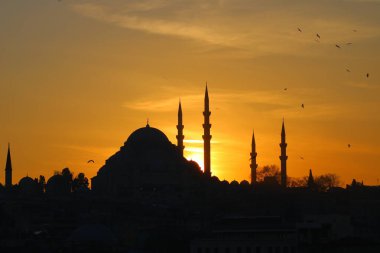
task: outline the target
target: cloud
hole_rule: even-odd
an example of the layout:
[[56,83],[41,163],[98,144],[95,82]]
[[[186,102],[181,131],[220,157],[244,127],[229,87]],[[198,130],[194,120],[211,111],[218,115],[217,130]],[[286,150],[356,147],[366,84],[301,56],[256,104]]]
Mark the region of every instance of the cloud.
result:
[[[289,103],[282,97],[280,93],[271,91],[242,91],[238,92],[224,91],[217,92],[213,92],[212,99],[214,104],[221,104],[238,103],[243,104],[248,103],[257,104],[280,105],[288,105]],[[154,98],[148,99],[144,101],[130,101],[125,103],[124,106],[130,109],[137,110],[161,112],[166,112],[175,110],[178,103],[178,97],[171,97],[160,99]],[[193,95],[182,96],[180,100],[187,104],[187,110],[195,107],[199,107],[198,104],[202,104],[204,98],[204,94],[196,94],[198,95],[191,94]]]
[[[175,36],[184,38],[188,38],[213,44],[229,46],[234,44],[233,41],[237,39],[230,36],[224,36],[218,33],[213,30],[183,22],[170,20],[166,20],[146,17],[129,14],[121,14],[112,12],[100,5],[92,4],[86,3],[88,4],[74,4],[73,9],[83,15],[110,23],[116,24],[116,25],[130,29],[139,30],[155,34]],[[154,6],[141,5],[140,9],[145,10],[154,8]]]
[[[288,5],[284,5],[281,1],[271,1],[265,2],[237,0],[233,1],[201,1],[197,0],[173,1],[156,0],[152,1],[142,1],[99,1],[103,4],[85,3],[75,3],[70,6],[73,10],[81,15],[129,29],[155,34],[193,40],[205,44],[211,52],[218,50],[234,57],[250,57],[268,54],[320,55],[324,50],[312,50],[316,45],[314,39],[316,32],[321,33],[322,39],[318,46],[319,49],[325,49],[340,42],[355,42],[379,36],[380,32],[375,17],[362,20],[355,20],[355,16],[340,12],[342,2],[332,0],[330,4],[313,2],[307,4],[303,1],[295,1]],[[299,33],[296,27],[302,27],[305,32]],[[357,29],[361,31],[353,34],[352,29]]]

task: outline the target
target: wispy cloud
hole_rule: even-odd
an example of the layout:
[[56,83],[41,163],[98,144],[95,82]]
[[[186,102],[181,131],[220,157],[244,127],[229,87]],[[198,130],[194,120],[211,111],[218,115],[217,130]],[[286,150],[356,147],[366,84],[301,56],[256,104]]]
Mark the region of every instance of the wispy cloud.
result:
[[[188,38],[214,44],[230,46],[233,45],[236,38],[229,36],[224,36],[218,33],[213,30],[183,22],[170,20],[165,20],[161,19],[144,17],[130,14],[123,14],[113,13],[103,6],[94,4],[87,3],[85,4],[74,4],[73,9],[83,15],[110,23],[112,23],[122,27],[143,31],[156,34],[167,35]],[[154,6],[141,5],[140,9],[144,10],[154,8]]]
[[[295,1],[289,6],[284,6],[281,1],[271,1],[264,4],[260,2],[239,0],[233,1],[169,1],[157,0],[155,1],[99,1],[102,3],[75,3],[70,6],[74,11],[88,17],[129,29],[137,30],[149,33],[188,39],[212,45],[209,50],[234,50],[234,57],[249,56],[255,56],[265,54],[321,54],[321,50],[313,51],[311,45],[315,46],[314,38],[316,33],[322,33],[320,48],[325,48],[340,42],[353,42],[375,37],[380,35],[377,22],[371,24],[360,21],[360,32],[353,34],[352,30],[358,28],[358,21],[354,17],[331,11],[331,9],[340,9],[343,2],[332,0],[330,4],[319,3],[311,3],[307,5],[301,1]],[[298,4],[297,8],[303,8],[303,13],[296,12],[292,6]],[[304,29],[303,33],[297,32],[298,25]]]
[[[285,100],[280,93],[271,91],[247,91],[235,92],[223,91],[221,92],[213,92],[212,98],[215,104],[220,104],[237,103],[237,102],[242,104],[247,103],[258,104],[281,105],[287,105],[291,103]],[[169,97],[171,98],[156,99],[152,99],[141,101],[130,101],[125,103],[124,106],[130,109],[137,110],[146,110],[159,112],[172,111],[177,107],[174,106],[178,104],[178,97]],[[190,109],[198,106],[204,99],[203,94],[199,94],[195,95],[191,95],[181,96],[181,101],[187,104],[186,108]]]

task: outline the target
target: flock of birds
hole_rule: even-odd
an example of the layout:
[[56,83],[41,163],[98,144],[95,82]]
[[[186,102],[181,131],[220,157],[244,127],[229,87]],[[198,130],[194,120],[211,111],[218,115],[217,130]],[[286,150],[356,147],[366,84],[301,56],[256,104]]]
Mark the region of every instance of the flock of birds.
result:
[[[316,38],[314,40],[319,43],[321,39],[321,35],[318,33],[315,34]],[[335,44],[335,46],[337,49],[341,49],[343,47],[339,44]],[[346,46],[350,46],[354,43],[350,42],[345,43]],[[301,28],[298,27],[297,30],[301,33],[303,32]],[[366,73],[365,77],[369,78],[370,74],[368,73]],[[358,30],[354,29],[351,31],[356,33],[357,31]],[[351,70],[347,68],[346,69],[347,72],[351,72]]]
[[[314,40],[319,43],[321,39],[321,35],[318,33],[315,34],[315,38]],[[335,46],[337,49],[341,49],[343,47],[339,44],[335,44]],[[298,32],[302,33],[304,31],[299,27],[297,28]],[[354,43],[350,42],[345,43],[346,46],[350,46]],[[304,109],[306,104],[302,103],[301,106],[302,109]],[[370,74],[368,73],[366,73],[365,77],[368,78],[370,77]],[[351,71],[350,69],[346,68],[345,70],[350,73]],[[300,159],[303,160],[304,160],[304,158],[303,156],[299,156]],[[347,144],[347,147],[350,148],[351,148],[351,144]],[[355,29],[353,29],[352,32],[357,32],[357,30]],[[289,88],[284,88],[284,91],[287,91],[288,89]]]

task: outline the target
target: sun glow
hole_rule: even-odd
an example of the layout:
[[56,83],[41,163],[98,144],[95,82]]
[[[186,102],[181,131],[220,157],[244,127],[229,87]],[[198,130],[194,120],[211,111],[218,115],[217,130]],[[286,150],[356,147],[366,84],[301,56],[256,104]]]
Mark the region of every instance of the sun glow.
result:
[[188,160],[197,162],[203,172],[204,170],[204,165],[203,152],[203,148],[199,147],[186,147],[185,150],[184,155]]

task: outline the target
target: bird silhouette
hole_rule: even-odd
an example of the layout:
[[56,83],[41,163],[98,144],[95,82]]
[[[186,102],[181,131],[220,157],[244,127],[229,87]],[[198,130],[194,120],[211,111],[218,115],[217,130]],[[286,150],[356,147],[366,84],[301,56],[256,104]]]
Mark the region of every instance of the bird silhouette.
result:
[[287,88],[284,88],[284,91],[287,91]]
[[87,163],[94,163],[94,160],[88,160]]
[[316,36],[320,39],[321,38],[319,34],[317,32]]
[[346,67],[346,72],[351,72],[349,68],[348,70]]
[[368,74],[367,72],[366,77],[369,78],[369,73]]
[[351,144],[348,144],[348,148],[351,148]]
[[353,32],[357,32],[357,30],[355,29],[352,30]]
[[299,155],[300,159],[304,160],[304,157],[300,156]]
[[299,32],[301,32],[303,31],[299,28],[297,28]]
[[301,104],[301,107],[304,108],[304,104]]
[[341,48],[338,44],[334,45],[338,48]]
[[351,44],[353,43],[350,42],[346,43],[346,45],[353,45]]

